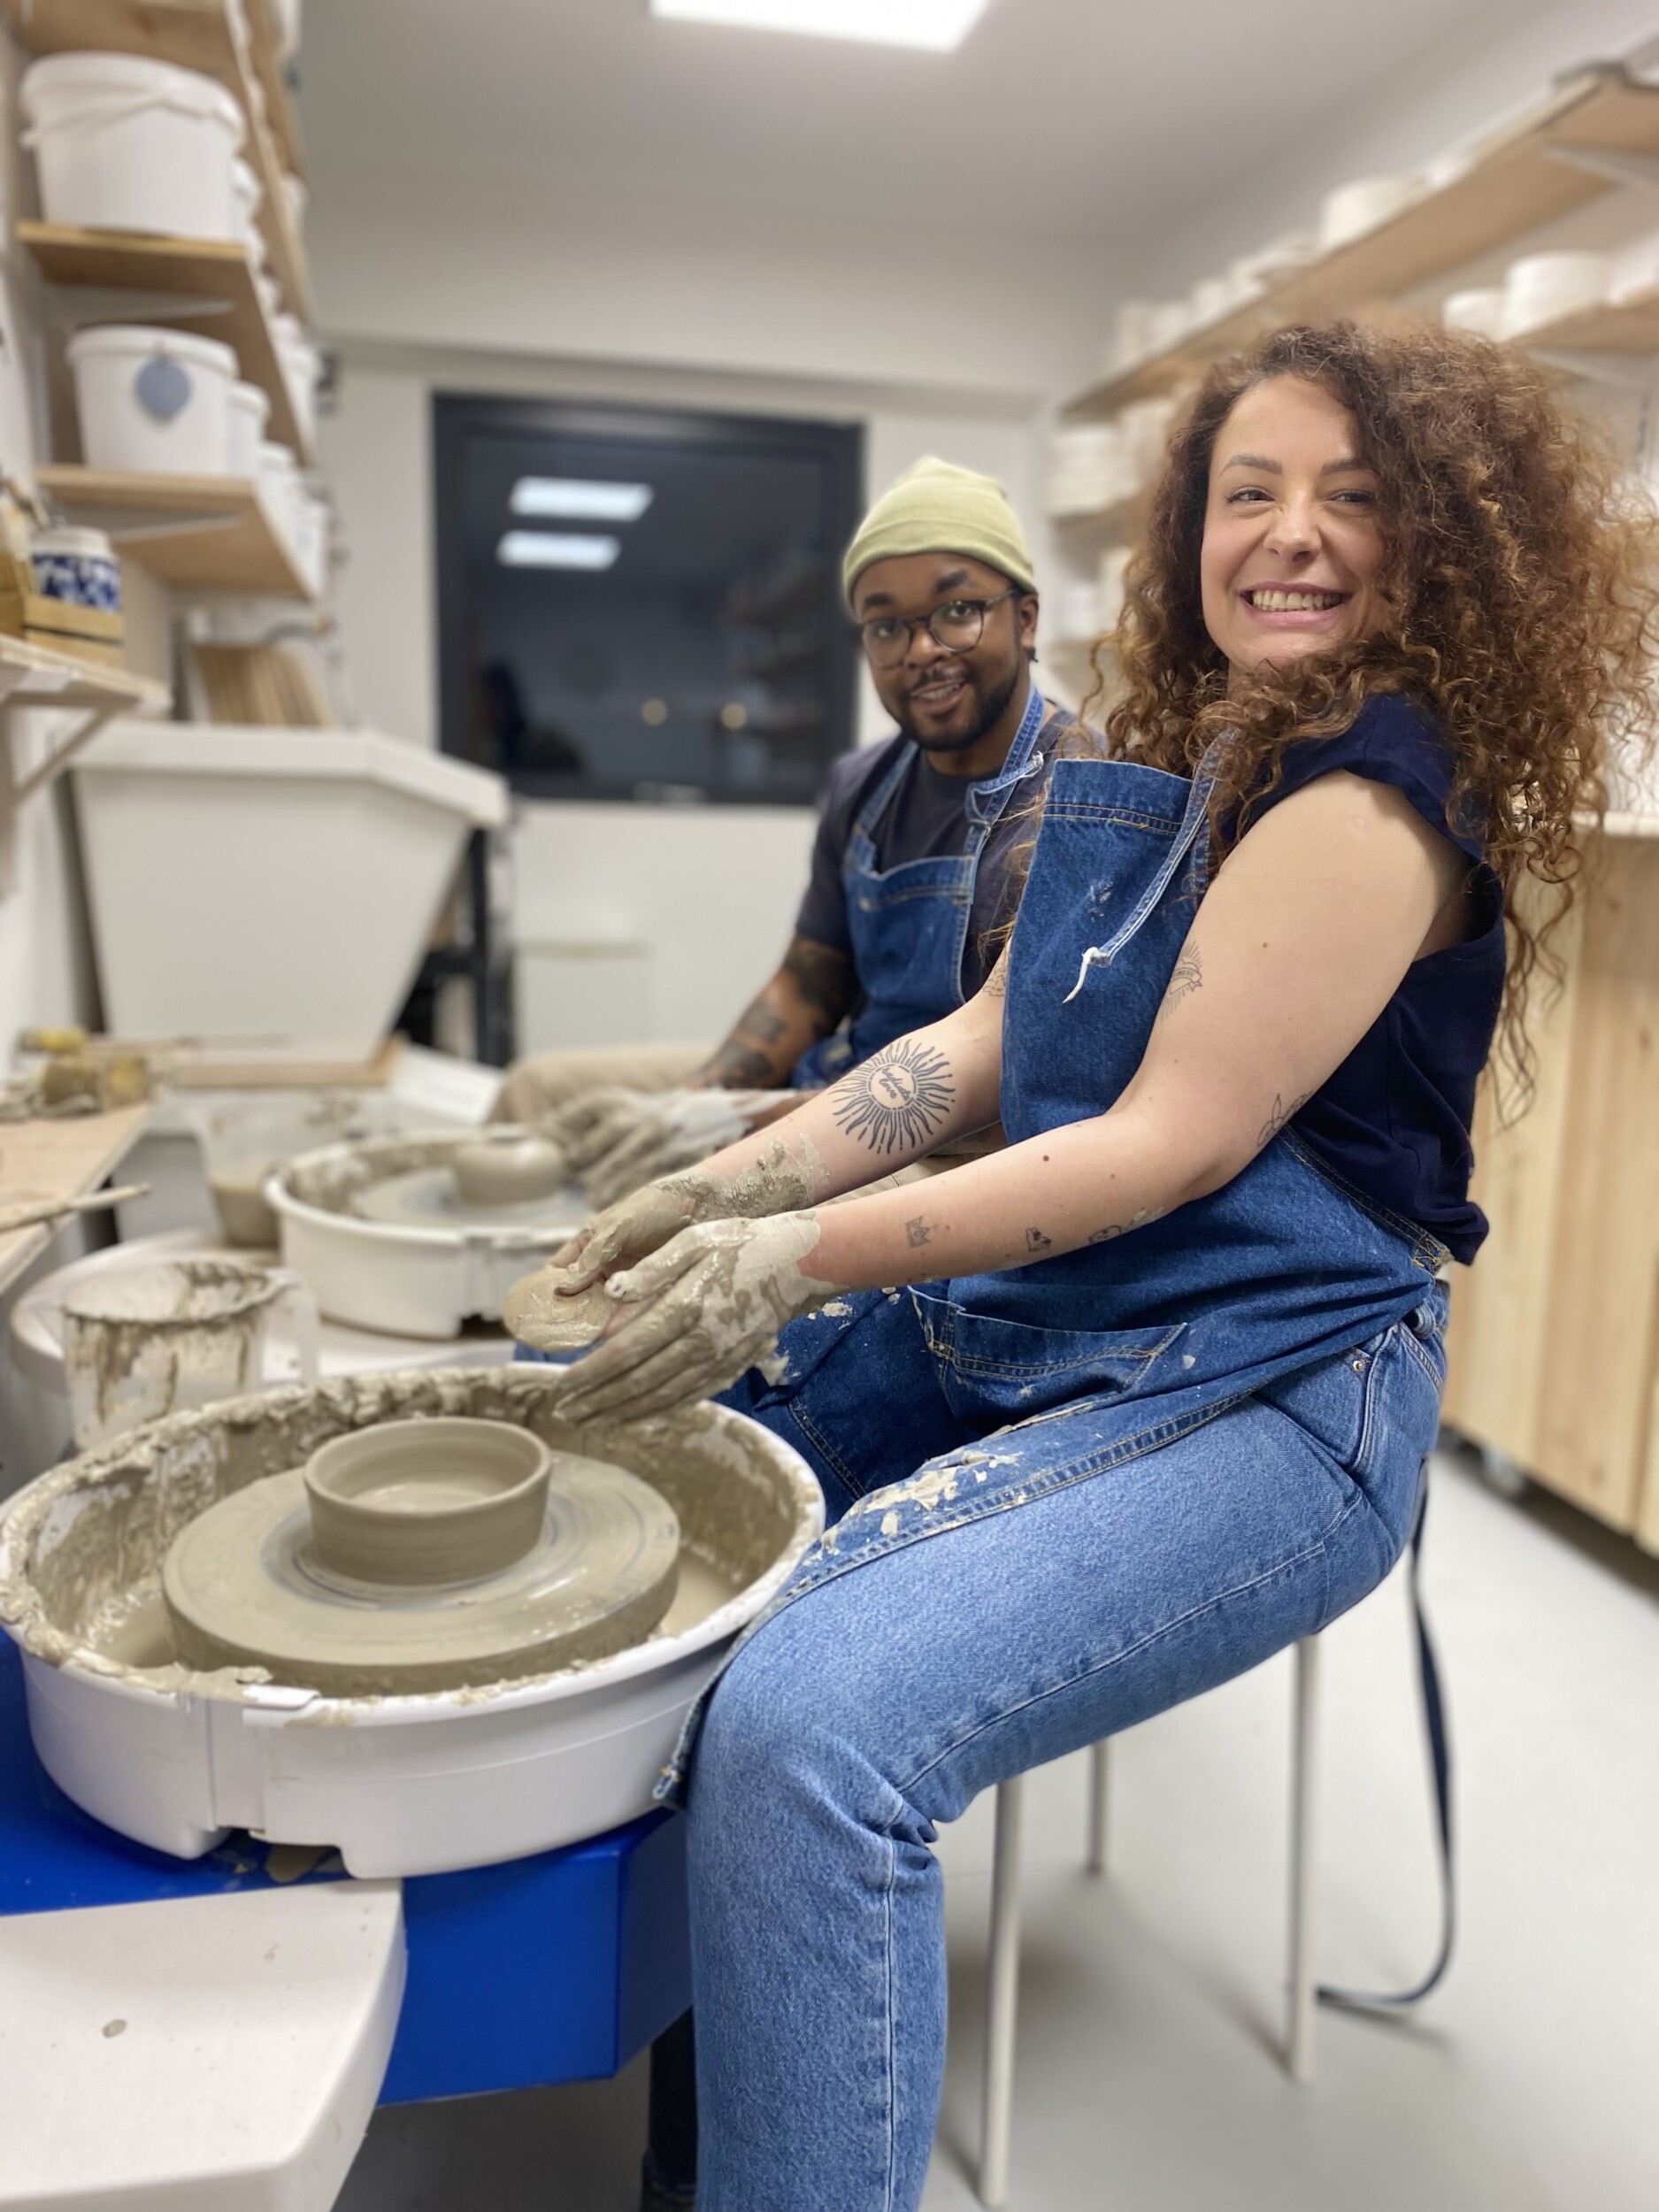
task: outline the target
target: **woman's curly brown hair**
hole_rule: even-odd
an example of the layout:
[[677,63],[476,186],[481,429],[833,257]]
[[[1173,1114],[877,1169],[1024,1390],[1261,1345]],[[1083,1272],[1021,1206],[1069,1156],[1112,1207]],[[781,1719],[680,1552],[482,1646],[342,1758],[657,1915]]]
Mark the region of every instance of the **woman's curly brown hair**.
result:
[[[1527,987],[1538,964],[1557,972],[1546,941],[1571,902],[1582,860],[1578,819],[1605,810],[1609,749],[1645,749],[1652,718],[1655,528],[1651,510],[1619,495],[1614,466],[1594,436],[1563,409],[1541,372],[1524,356],[1478,337],[1426,327],[1363,327],[1340,323],[1281,329],[1211,369],[1172,435],[1143,541],[1129,565],[1117,647],[1117,680],[1105,725],[1108,752],[1190,775],[1213,739],[1232,731],[1211,816],[1217,831],[1241,830],[1279,773],[1275,758],[1286,743],[1343,732],[1375,692],[1409,695],[1445,727],[1455,756],[1454,805],[1476,825],[1503,893],[1511,952],[1502,1018],[1504,1056],[1526,1091],[1532,1064],[1522,1018]],[[1314,381],[1348,409],[1379,491],[1381,627],[1364,640],[1255,674],[1228,695],[1228,665],[1203,626],[1199,564],[1214,442],[1233,406],[1253,385],[1286,375]],[[1516,895],[1528,877],[1549,887],[1541,904]]]

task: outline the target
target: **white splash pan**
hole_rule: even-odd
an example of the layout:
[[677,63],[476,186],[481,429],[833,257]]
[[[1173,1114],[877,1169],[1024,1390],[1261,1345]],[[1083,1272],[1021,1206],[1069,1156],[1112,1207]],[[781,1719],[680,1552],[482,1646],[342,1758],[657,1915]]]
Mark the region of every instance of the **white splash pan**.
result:
[[[264,1194],[280,1222],[282,1259],[303,1277],[326,1318],[381,1333],[439,1340],[455,1337],[470,1317],[498,1321],[506,1291],[580,1228],[589,1212],[579,1192],[557,1220],[531,1228],[505,1220],[500,1227],[410,1225],[365,1220],[346,1210],[353,1194],[393,1175],[446,1164],[461,1147],[477,1141],[475,1132],[451,1130],[336,1143],[289,1160],[267,1180]],[[512,1125],[501,1125],[499,1133],[515,1134]]]
[[[803,1460],[749,1418],[707,1403],[663,1424],[569,1432],[557,1417],[557,1371],[524,1366],[491,1371],[438,1370],[285,1387],[160,1421],[42,1477],[11,1501],[0,1529],[0,1624],[21,1649],[33,1742],[51,1778],[86,1811],[134,1840],[184,1859],[202,1855],[236,1827],[273,1842],[338,1847],[353,1876],[422,1875],[519,1857],[601,1833],[642,1813],[693,1701],[717,1672],[735,1636],[776,1592],[823,1526],[822,1495]],[[90,1640],[154,1582],[176,1531],[231,1489],[302,1462],[328,1438],[386,1419],[418,1415],[465,1414],[518,1421],[545,1439],[626,1465],[670,1497],[690,1547],[725,1564],[739,1594],[694,1626],[581,1668],[517,1684],[402,1698],[334,1700],[219,1672],[123,1665]]]

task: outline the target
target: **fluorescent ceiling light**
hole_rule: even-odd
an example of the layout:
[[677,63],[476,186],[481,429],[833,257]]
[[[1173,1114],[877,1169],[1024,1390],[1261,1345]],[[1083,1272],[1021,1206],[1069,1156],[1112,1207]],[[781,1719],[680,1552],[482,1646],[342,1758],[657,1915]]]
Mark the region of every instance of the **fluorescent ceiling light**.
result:
[[654,498],[653,488],[644,484],[529,476],[519,479],[512,488],[510,503],[513,514],[571,520],[589,520],[626,524],[639,520]]
[[988,0],[650,0],[651,13],[664,19],[707,22],[945,51],[957,48],[985,10]]
[[596,571],[607,570],[615,564],[620,550],[620,541],[611,536],[512,530],[503,536],[497,547],[497,562],[507,566]]

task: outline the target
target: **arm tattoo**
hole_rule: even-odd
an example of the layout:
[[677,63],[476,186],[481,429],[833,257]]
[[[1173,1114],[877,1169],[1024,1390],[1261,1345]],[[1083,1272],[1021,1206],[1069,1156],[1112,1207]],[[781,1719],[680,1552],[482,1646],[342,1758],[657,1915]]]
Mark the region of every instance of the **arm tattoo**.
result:
[[1202,987],[1202,962],[1197,948],[1189,942],[1183,949],[1173,969],[1159,1013],[1159,1018],[1172,1010],[1182,1000]]
[[1158,1210],[1143,1209],[1139,1210],[1125,1222],[1110,1224],[1092,1233],[1087,1240],[1090,1246],[1102,1244],[1111,1240],[1158,1217]]
[[1000,958],[988,975],[983,987],[987,996],[998,999],[1005,999],[1007,988],[1005,957]]
[[1027,1250],[1034,1253],[1047,1250],[1052,1248],[1053,1240],[1039,1227],[1028,1227],[1025,1232],[1025,1243]]
[[852,963],[844,953],[797,934],[792,939],[782,964],[782,972],[792,979],[804,1001],[824,1019],[824,1033],[833,1028],[849,1009],[856,995],[856,979]]
[[709,1067],[713,1087],[741,1089],[770,1087],[778,1073],[770,1056],[764,1051],[745,1044],[733,1035],[720,1046]]
[[919,1148],[942,1127],[956,1094],[948,1060],[937,1051],[903,1038],[882,1049],[834,1087],[833,1115],[844,1133],[879,1154]]
[[911,1248],[919,1248],[929,1243],[933,1233],[933,1228],[927,1224],[924,1217],[918,1217],[908,1221],[905,1225],[908,1243]]
[[1271,1113],[1256,1134],[1256,1148],[1259,1151],[1271,1142],[1310,1099],[1312,1095],[1310,1092],[1302,1094],[1286,1105],[1279,1094],[1276,1092]]
[[752,1002],[735,1024],[733,1035],[751,1037],[764,1045],[775,1045],[787,1034],[787,1024],[763,995]]

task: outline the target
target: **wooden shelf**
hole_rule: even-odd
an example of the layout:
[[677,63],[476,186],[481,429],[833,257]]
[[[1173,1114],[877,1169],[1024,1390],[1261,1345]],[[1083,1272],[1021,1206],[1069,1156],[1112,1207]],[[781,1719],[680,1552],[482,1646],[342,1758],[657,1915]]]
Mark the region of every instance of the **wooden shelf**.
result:
[[1519,334],[1513,342],[1540,354],[1574,353],[1640,356],[1659,352],[1659,288],[1647,287],[1616,303],[1606,303]]
[[283,539],[279,535],[252,482],[211,477],[168,477],[106,472],[58,464],[42,466],[35,472],[38,487],[67,511],[110,532],[119,549],[173,587],[307,599],[311,596]]
[[[1632,84],[1613,71],[1578,77],[1525,118],[1478,147],[1464,172],[1364,235],[1282,275],[1256,300],[1184,338],[1177,347],[1103,380],[1075,398],[1064,411],[1070,419],[1098,419],[1133,399],[1162,394],[1193,379],[1207,365],[1283,323],[1350,312],[1391,301],[1615,188],[1617,157],[1659,155],[1659,88]],[[1587,167],[1569,155],[1609,162],[1605,171]]]
[[[263,0],[255,0],[256,34],[248,39],[226,0],[1,0],[7,19],[24,46],[35,54],[86,50],[121,52],[168,62],[215,77],[237,96],[247,123],[245,154],[258,175],[265,195],[259,216],[261,230],[289,308],[309,325],[316,319],[305,257],[282,182],[285,165],[297,165],[297,146],[279,144],[279,132],[286,130],[292,110],[285,96],[273,109],[265,79],[280,73]],[[271,48],[266,63],[258,58],[265,46]]]
[[1150,491],[1149,485],[1131,495],[1101,508],[1064,511],[1048,514],[1051,527],[1065,533],[1096,534],[1108,539],[1127,536],[1141,518]]
[[[265,391],[272,402],[267,436],[295,449],[310,465],[315,457],[293,407],[269,318],[257,289],[252,256],[244,245],[231,242],[166,238],[147,234],[96,231],[24,219],[16,225],[16,234],[51,283],[73,288],[166,296],[153,314],[169,326],[229,344],[236,353],[242,378]],[[196,312],[180,309],[178,296],[202,301]]]
[[303,179],[308,175],[303,136],[284,64],[280,54],[277,13],[273,0],[249,0],[250,59],[265,96],[266,118],[285,168]]
[[[104,1182],[142,1132],[154,1110],[149,1103],[95,1115],[0,1123],[0,1205],[88,1195]],[[47,1247],[61,1224],[53,1223],[0,1234],[0,1294],[7,1290]]]

